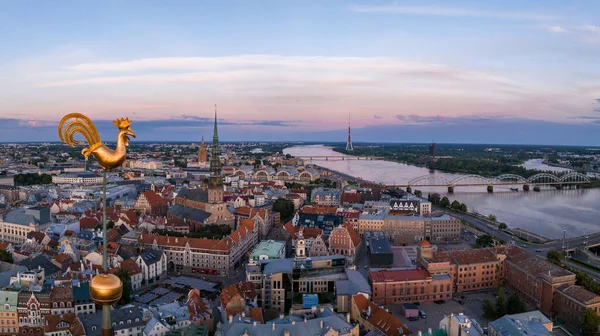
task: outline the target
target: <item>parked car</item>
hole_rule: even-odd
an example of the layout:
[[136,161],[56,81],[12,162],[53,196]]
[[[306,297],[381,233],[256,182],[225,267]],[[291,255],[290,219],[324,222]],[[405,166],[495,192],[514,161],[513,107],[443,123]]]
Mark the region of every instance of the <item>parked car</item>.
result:
[[407,318],[409,319],[407,320],[412,321],[418,321],[419,319],[419,317],[417,316],[412,316]]
[[419,310],[419,315],[422,319],[426,319],[427,317],[427,315],[424,310]]

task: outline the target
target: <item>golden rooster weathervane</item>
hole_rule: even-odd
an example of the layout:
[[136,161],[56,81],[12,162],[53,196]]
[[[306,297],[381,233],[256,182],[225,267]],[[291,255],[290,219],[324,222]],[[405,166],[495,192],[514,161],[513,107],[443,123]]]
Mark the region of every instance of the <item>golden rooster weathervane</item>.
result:
[[130,129],[131,122],[127,117],[112,121],[119,130],[116,148],[113,150],[102,144],[100,137],[94,124],[88,117],[80,113],[70,113],[63,117],[58,126],[58,133],[62,142],[72,147],[85,144],[81,141],[75,140],[74,136],[78,133],[84,137],[89,147],[84,148],[81,152],[87,160],[90,154],[96,158],[103,169],[103,274],[97,274],[90,283],[90,294],[93,301],[102,306],[102,336],[114,336],[114,330],[111,323],[110,307],[119,301],[122,295],[123,286],[122,282],[117,276],[108,273],[107,234],[106,207],[107,209],[106,182],[107,170],[119,167],[126,160],[126,148],[129,143],[129,136],[137,137],[135,133]]
[[129,143],[129,136],[136,137],[136,134],[130,129],[131,121],[127,118],[122,118],[112,121],[119,130],[116,149],[113,150],[102,144],[100,137],[93,122],[86,116],[80,113],[71,113],[63,117],[59,124],[58,129],[59,136],[62,142],[72,147],[76,145],[82,145],[85,143],[74,139],[76,133],[82,134],[87,142],[89,147],[83,149],[82,153],[86,159],[91,154],[96,158],[102,167],[106,170],[117,168],[125,161],[126,155],[126,147]]

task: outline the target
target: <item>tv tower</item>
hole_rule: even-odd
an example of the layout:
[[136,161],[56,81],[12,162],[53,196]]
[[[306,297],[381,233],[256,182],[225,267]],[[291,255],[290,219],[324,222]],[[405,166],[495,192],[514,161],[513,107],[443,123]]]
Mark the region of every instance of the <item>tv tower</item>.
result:
[[351,139],[351,135],[350,120],[350,114],[349,112],[348,125],[348,135],[346,147],[346,151],[353,151],[353,147]]

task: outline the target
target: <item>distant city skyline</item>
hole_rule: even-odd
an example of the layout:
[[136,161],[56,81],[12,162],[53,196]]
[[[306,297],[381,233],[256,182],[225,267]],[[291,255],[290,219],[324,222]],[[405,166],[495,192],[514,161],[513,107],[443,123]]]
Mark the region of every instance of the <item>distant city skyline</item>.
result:
[[202,135],[210,139],[213,104],[218,104],[222,141],[346,141],[348,115],[352,117],[352,142],[407,142],[470,143],[600,145],[600,69],[596,60],[600,59],[600,3],[549,1],[540,2],[420,1],[272,1],[176,2],[143,1],[84,3],[6,2],[0,15],[0,28],[7,33],[0,38],[3,48],[0,59],[0,142],[21,141],[57,141],[56,126],[63,114],[79,111],[92,117],[108,140],[116,130],[110,120],[121,116],[131,118],[139,141],[200,141]]

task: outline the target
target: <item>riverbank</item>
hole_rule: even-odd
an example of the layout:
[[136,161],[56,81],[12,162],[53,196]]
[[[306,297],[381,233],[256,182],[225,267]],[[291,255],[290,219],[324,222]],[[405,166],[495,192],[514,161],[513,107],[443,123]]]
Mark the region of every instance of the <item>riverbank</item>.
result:
[[[600,188],[582,189],[542,189],[542,192],[514,192],[507,188],[495,188],[494,193],[487,193],[483,187],[457,187],[452,194],[447,193],[447,187],[435,187],[419,188],[425,196],[429,193],[436,193],[468,205],[469,210],[474,209],[481,214],[494,214],[499,222],[507,223],[511,228],[520,228],[550,239],[561,239],[564,229],[567,233],[567,237],[573,237],[600,231],[600,210],[597,206],[600,202]],[[360,177],[364,182],[376,185],[405,185],[411,180],[419,176],[430,175],[452,180],[463,175],[430,170],[425,168],[390,161],[360,160],[335,160],[314,162],[321,167],[356,178]],[[300,145],[286,148],[284,154],[306,157],[315,156],[337,156],[342,155],[323,145]],[[542,160],[537,159],[531,164],[540,165]]]

